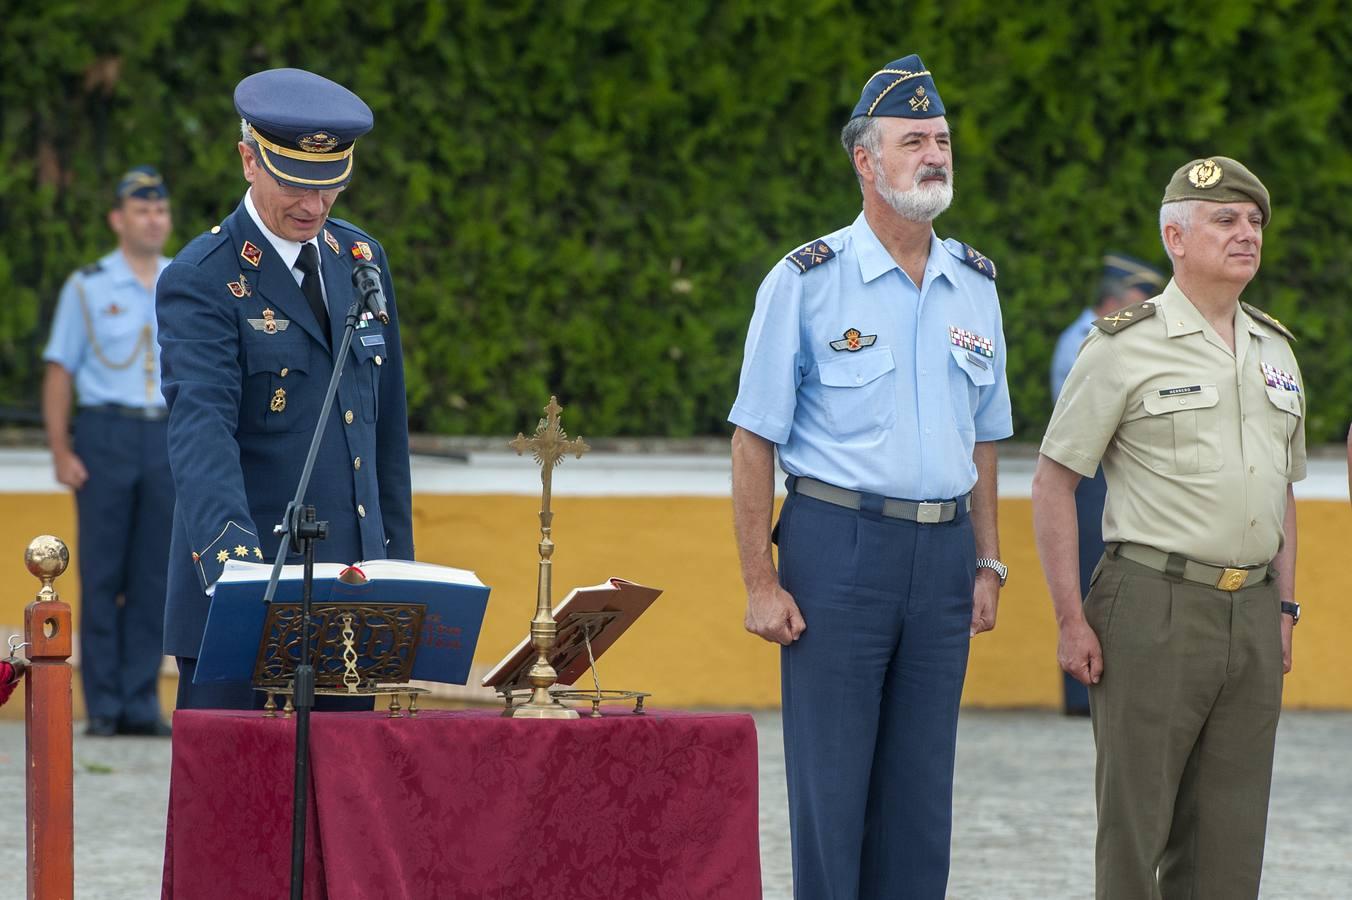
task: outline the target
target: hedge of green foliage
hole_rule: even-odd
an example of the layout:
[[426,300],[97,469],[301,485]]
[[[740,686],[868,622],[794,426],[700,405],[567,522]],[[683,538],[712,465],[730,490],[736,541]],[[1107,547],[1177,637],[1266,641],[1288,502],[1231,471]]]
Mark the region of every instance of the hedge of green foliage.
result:
[[358,144],[358,175],[335,211],[378,235],[390,252],[405,329],[413,427],[443,433],[506,433],[528,425],[551,391],[571,409],[570,428],[588,434],[688,435],[724,432],[756,286],[767,270],[796,245],[849,223],[859,207],[858,190],[836,138],[864,80],[887,60],[917,50],[934,73],[955,130],[957,200],[937,229],[973,244],[999,263],[1018,434],[1036,439],[1049,411],[1046,370],[1055,336],[1091,298],[1101,251],[1112,247],[1165,264],[1156,233],[1159,196],[1172,170],[1192,156],[1221,153],[1245,160],[1269,185],[1276,204],[1260,276],[1245,296],[1281,318],[1303,337],[1298,349],[1311,394],[1310,439],[1341,438],[1352,390],[1352,320],[1346,297],[1352,261],[1351,21],[1337,1],[1239,0],[1199,6],[1160,0],[1101,0],[1095,4],[798,0],[436,0],[260,2],[256,0],[9,0],[0,47],[0,281],[10,286],[0,310],[0,386],[35,408],[41,344],[61,280],[111,244],[102,216],[116,175],[135,162],[159,164],[174,191],[178,244],[227,215],[242,196],[231,89],[243,74],[283,64],[311,68],[354,88],[375,109],[377,130]]

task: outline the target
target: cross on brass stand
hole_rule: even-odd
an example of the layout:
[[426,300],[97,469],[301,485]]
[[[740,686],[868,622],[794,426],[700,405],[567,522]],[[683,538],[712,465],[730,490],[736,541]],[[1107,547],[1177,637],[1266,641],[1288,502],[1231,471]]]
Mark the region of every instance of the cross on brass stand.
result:
[[557,637],[557,626],[551,611],[551,558],[554,545],[551,538],[552,513],[551,508],[552,472],[566,454],[573,453],[578,459],[590,448],[580,437],[570,440],[560,425],[559,416],[563,409],[553,395],[545,409],[546,417],[540,419],[533,437],[527,438],[521,433],[509,444],[520,456],[529,449],[542,470],[542,507],[539,514],[541,525],[540,555],[536,612],[530,627],[532,644],[538,655],[529,672],[528,681],[532,688],[532,694],[528,702],[508,709],[503,714],[508,717],[569,719],[578,718],[578,713],[552,697],[547,689],[556,683],[557,674],[549,660],[549,651],[554,647]]

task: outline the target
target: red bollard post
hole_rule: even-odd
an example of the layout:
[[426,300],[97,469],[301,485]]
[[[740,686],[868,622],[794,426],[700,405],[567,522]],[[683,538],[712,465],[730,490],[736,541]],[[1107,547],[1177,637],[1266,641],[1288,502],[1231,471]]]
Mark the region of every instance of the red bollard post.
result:
[[72,649],[70,605],[62,602],[51,584],[69,565],[69,551],[63,541],[45,534],[32,540],[24,556],[29,571],[43,583],[40,592],[25,612],[25,639],[28,644],[25,697],[27,788],[27,900],[73,900],[73,831],[72,672],[68,662]]

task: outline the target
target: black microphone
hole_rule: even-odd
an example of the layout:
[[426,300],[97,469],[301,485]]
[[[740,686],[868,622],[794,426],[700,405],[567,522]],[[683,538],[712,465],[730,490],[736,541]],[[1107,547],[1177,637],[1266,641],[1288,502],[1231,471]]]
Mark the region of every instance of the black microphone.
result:
[[381,269],[372,262],[363,261],[356,264],[352,273],[353,283],[365,309],[370,312],[384,324],[389,324],[389,314],[380,279]]

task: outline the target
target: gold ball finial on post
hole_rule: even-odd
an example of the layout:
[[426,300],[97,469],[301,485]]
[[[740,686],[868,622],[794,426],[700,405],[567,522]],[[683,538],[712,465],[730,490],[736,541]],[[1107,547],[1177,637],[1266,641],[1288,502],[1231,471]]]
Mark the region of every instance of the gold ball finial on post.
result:
[[69,548],[61,539],[51,535],[40,535],[32,540],[25,551],[25,563],[29,572],[41,581],[42,585],[37,599],[44,602],[57,599],[57,595],[52,583],[67,570],[70,560]]

